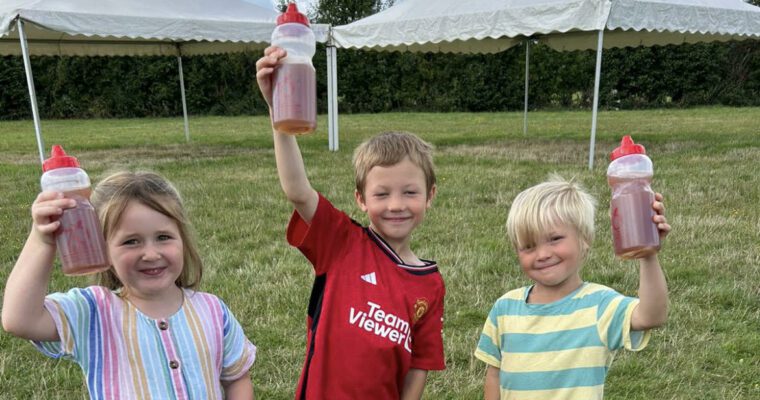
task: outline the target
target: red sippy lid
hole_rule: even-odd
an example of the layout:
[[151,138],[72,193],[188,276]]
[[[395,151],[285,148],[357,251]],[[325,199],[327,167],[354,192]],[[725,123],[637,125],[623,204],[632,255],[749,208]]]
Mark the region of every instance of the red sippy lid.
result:
[[286,11],[278,16],[276,21],[276,25],[281,25],[287,23],[299,23],[306,26],[309,26],[309,21],[307,17],[303,14],[299,12],[297,7],[295,3],[289,2]]
[[632,139],[630,135],[626,135],[622,138],[620,146],[613,150],[613,151],[610,155],[610,161],[614,160],[623,156],[634,154],[646,154],[644,146],[640,144],[635,144]]
[[77,159],[72,156],[68,156],[60,145],[53,145],[51,152],[51,157],[45,160],[42,167],[44,172],[54,169],[71,167],[72,168],[79,168],[80,166]]

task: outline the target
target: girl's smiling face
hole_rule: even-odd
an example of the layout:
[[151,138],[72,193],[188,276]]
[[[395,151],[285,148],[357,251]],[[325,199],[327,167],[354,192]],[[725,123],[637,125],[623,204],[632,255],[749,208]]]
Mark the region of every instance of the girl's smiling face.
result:
[[130,201],[122,214],[119,222],[107,241],[109,256],[115,272],[129,296],[145,300],[173,299],[181,290],[175,283],[182,271],[184,262],[183,243],[177,224],[174,220],[156,211],[137,201]]

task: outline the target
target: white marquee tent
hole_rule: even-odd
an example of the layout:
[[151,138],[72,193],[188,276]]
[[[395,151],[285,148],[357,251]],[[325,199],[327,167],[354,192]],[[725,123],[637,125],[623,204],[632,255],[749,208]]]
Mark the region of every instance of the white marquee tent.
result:
[[[212,54],[258,50],[268,45],[278,12],[272,8],[268,8],[238,0],[130,0],[3,0],[0,4],[0,55],[23,55],[40,158],[44,160],[44,151],[32,72],[29,60],[30,55],[86,56],[158,55],[175,56],[178,60],[186,139],[190,140],[182,68],[182,55]],[[328,47],[328,78],[335,79],[334,48]],[[327,41],[328,26],[324,25],[313,25],[318,42]]]
[[462,0],[400,0],[394,5],[376,14],[343,26],[332,27],[332,38],[337,47],[390,51],[492,53],[505,50],[521,42],[526,42],[525,130],[527,130],[527,111],[529,38],[544,43],[557,50],[597,49],[594,98],[589,157],[589,168],[593,168],[593,161],[602,49],[629,46],[646,46],[714,41],[760,39],[760,8],[748,4],[741,0]]

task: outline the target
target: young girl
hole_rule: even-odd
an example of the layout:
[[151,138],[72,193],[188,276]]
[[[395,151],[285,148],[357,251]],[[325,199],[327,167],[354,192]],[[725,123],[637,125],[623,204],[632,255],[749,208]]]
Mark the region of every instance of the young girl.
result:
[[253,387],[248,373],[255,359],[256,347],[248,340],[238,322],[224,303],[214,295],[196,291],[202,275],[202,265],[178,191],[167,181],[157,174],[120,172],[106,178],[95,188],[91,200],[98,212],[107,244],[111,268],[98,276],[101,285],[72,289],[65,293],[46,294],[56,250],[54,233],[60,226],[56,219],[64,210],[75,206],[75,202],[56,192],[41,192],[32,205],[33,226],[25,245],[8,279],[3,300],[2,325],[11,334],[28,339],[44,354],[53,358],[61,357],[73,360],[82,368],[91,399],[128,399],[167,398],[210,399],[253,399]]

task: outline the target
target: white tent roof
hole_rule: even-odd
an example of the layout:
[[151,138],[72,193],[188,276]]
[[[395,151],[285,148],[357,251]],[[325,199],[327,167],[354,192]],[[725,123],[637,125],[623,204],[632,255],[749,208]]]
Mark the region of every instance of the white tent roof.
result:
[[[278,13],[274,8],[264,7],[240,0],[0,0],[0,55],[23,55],[39,153],[41,163],[45,155],[29,55],[80,56],[160,55],[177,56],[178,62],[186,140],[190,140],[182,68],[182,55],[225,53],[261,49],[269,44]],[[312,24],[317,41],[324,42],[328,39],[329,26]],[[19,37],[22,25],[25,41]],[[328,68],[334,61],[328,57]]]
[[[392,51],[490,53],[504,50],[530,37],[559,50],[597,49],[593,110],[589,158],[589,169],[593,168],[593,160],[602,48],[675,44],[705,41],[718,41],[760,39],[760,7],[750,5],[741,0],[461,0],[400,0],[396,4],[376,14],[343,26],[332,27],[332,40],[337,47]],[[528,54],[526,45],[526,68],[524,132],[527,132]]]
[[[232,52],[259,49],[266,46],[269,42],[278,12],[272,8],[267,8],[238,0],[3,0],[0,4],[0,54],[21,55],[16,21],[19,17],[26,22],[25,29],[31,55],[177,55],[179,50],[184,55]],[[319,40],[326,41],[327,27],[323,25],[313,26]]]
[[333,28],[333,39],[338,47],[384,50],[485,53],[502,51],[520,42],[522,38],[533,36],[557,50],[596,49],[597,30],[606,29],[604,47],[675,44],[688,42],[760,38],[760,8],[745,3],[741,0],[466,0],[404,0],[381,12],[350,24]]

